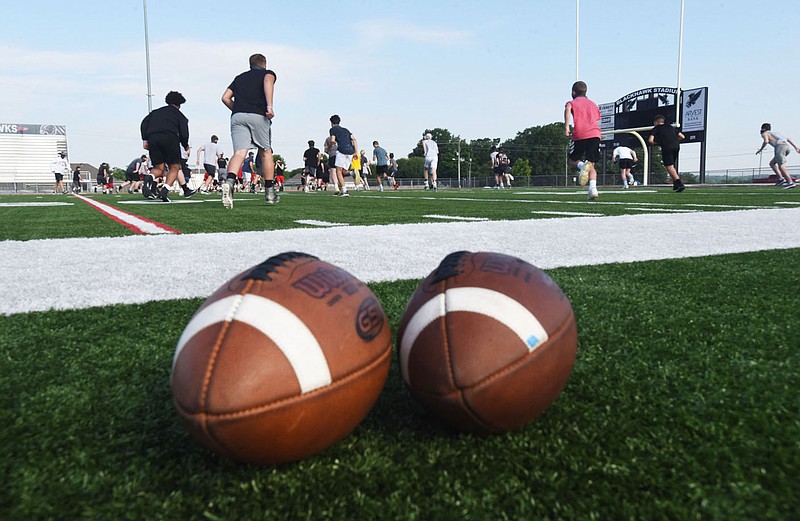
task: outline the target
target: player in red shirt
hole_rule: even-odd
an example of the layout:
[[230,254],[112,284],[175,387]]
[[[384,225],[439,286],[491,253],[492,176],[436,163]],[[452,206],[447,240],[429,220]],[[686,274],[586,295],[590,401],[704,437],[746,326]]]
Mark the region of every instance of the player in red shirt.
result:
[[[569,153],[570,164],[580,169],[579,182],[581,186],[589,185],[588,194],[588,199],[593,200],[598,198],[598,192],[596,186],[596,175],[595,164],[600,158],[600,140],[601,136],[599,124],[600,114],[598,106],[592,101],[586,97],[587,85],[582,81],[576,81],[572,87],[572,100],[566,103],[564,115],[565,127],[565,135],[571,138]],[[569,126],[572,120],[572,128]]]

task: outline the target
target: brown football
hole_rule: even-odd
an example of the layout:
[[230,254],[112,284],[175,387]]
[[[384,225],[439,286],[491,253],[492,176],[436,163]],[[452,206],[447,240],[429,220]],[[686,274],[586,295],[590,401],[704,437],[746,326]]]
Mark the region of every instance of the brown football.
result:
[[353,431],[371,409],[384,386],[391,360],[391,332],[385,313],[372,291],[362,282],[344,270],[306,254],[290,252],[275,256],[236,276],[207,299],[190,320],[178,342],[172,367],[172,390],[175,405],[189,432],[202,444],[223,455],[248,463],[275,464],[298,460],[323,451]]
[[441,263],[418,287],[408,302],[398,330],[399,362],[402,376],[411,392],[429,412],[453,429],[476,433],[499,433],[521,427],[535,418],[554,402],[566,385],[576,358],[577,334],[575,318],[569,301],[557,284],[544,272],[523,260],[503,254],[483,252],[456,252],[447,256]]

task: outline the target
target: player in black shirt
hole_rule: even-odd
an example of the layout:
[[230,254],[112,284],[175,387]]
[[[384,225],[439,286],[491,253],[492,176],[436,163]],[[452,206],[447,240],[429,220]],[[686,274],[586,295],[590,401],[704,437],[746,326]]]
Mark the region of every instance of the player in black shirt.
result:
[[648,139],[650,145],[657,145],[661,146],[662,152],[662,161],[673,181],[673,191],[680,192],[684,191],[685,187],[675,167],[679,155],[680,141],[685,139],[685,135],[674,127],[665,125],[665,117],[662,115],[657,115],[654,119],[654,127]]
[[167,105],[153,111],[142,120],[140,127],[144,148],[149,150],[152,164],[151,174],[156,178],[164,174],[165,166],[169,164],[169,169],[166,175],[166,181],[159,194],[162,201],[170,202],[168,195],[169,189],[177,178],[182,189],[184,197],[191,197],[196,192],[188,187],[181,168],[181,145],[187,152],[189,148],[188,141],[189,137],[188,120],[180,111],[180,107],[186,100],[179,92],[170,91],[165,98]]

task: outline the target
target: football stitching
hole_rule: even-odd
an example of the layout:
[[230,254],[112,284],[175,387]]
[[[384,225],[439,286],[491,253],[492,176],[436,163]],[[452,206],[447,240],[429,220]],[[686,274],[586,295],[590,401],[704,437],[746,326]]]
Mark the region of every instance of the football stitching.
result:
[[[200,411],[206,411],[208,403],[207,400],[211,380],[215,367],[217,357],[232,322],[226,318],[218,334],[211,353],[204,377],[200,403]],[[219,446],[221,442],[213,435],[208,427],[207,420],[208,416],[203,413],[201,423],[202,429],[205,435]],[[239,293],[240,296],[247,294],[255,281],[251,279],[247,281],[246,285]],[[236,304],[229,312],[228,317],[234,317],[242,299],[237,299]]]
[[[448,375],[451,387],[457,395],[459,400],[470,417],[481,426],[485,428],[490,428],[472,407],[466,399],[464,392],[456,383],[453,367],[453,363],[451,355],[451,346],[448,323],[447,319],[449,311],[447,308],[447,300],[445,296],[448,288],[449,278],[441,281],[440,284],[442,288],[442,295],[444,299],[445,312],[439,319],[442,325],[444,331],[443,338],[445,345],[445,354],[447,359]],[[468,256],[471,261],[474,254],[467,252],[459,257],[459,262],[464,262],[464,257]]]
[[[488,384],[509,372],[513,371],[517,366],[526,362],[529,357],[535,353],[544,352],[544,350],[537,349],[536,351],[529,352],[511,364],[487,376],[472,386],[471,386],[466,389],[478,389]],[[574,317],[574,313],[571,313],[554,331],[545,344],[551,344],[551,339],[559,338],[569,324],[575,321]]]
[[391,339],[384,350],[375,359],[371,360],[365,365],[356,369],[344,375],[340,379],[334,380],[331,384],[306,393],[275,401],[268,404],[241,410],[236,412],[218,413],[211,413],[206,411],[202,411],[197,415],[202,415],[204,426],[209,419],[221,420],[232,419],[236,419],[250,415],[258,414],[280,406],[290,402],[308,398],[314,395],[334,390],[348,383],[357,377],[372,370],[385,361],[386,357],[391,355],[392,346]]

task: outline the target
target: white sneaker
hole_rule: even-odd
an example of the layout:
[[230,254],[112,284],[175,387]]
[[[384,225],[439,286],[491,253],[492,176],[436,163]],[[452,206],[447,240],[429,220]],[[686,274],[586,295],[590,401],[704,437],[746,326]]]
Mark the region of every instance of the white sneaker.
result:
[[591,165],[590,161],[586,161],[581,168],[578,181],[580,186],[587,186],[589,179],[589,172]]
[[225,181],[222,185],[222,200],[223,206],[227,209],[233,209],[233,199],[231,193],[231,185]]
[[595,200],[599,198],[599,194],[597,190],[596,189],[594,190],[589,191],[587,199],[590,200]]
[[265,200],[267,204],[275,204],[280,201],[280,197],[277,193],[274,186],[266,189]]

